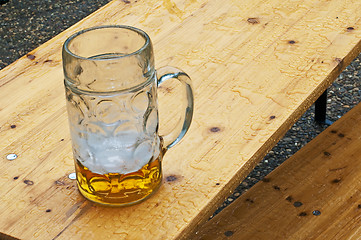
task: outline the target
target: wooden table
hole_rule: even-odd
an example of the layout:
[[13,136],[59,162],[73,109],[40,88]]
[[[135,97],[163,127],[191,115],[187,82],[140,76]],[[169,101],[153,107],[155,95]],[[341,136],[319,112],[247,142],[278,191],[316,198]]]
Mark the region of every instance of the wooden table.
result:
[[[332,82],[337,76],[360,52],[361,26],[361,1],[353,0],[261,0],[250,1],[238,0],[167,0],[159,1],[115,0],[17,61],[0,72],[0,132],[1,138],[0,213],[0,233],[23,239],[172,239],[186,238],[197,224],[204,223],[225,198],[253,168],[302,114]],[[164,160],[164,184],[154,196],[141,204],[125,208],[108,208],[95,205],[80,196],[73,180],[67,176],[74,171],[66,111],[60,51],[62,44],[69,35],[83,28],[106,24],[124,24],[138,27],[148,32],[153,41],[157,66],[171,65],[180,67],[192,77],[195,91],[195,114],[191,128],[182,142],[167,153]],[[164,124],[170,123],[174,114],[169,114],[164,119]],[[7,160],[7,155],[17,154],[16,160]],[[172,109],[177,103],[174,99],[167,108]]]

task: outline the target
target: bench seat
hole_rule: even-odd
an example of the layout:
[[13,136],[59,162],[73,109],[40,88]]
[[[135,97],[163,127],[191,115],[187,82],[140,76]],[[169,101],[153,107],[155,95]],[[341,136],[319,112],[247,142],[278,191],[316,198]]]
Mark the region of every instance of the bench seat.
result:
[[256,240],[317,239],[343,239],[361,239],[361,103],[328,128],[270,174],[204,225],[198,229],[197,234],[190,239],[235,239],[239,240],[248,239]]

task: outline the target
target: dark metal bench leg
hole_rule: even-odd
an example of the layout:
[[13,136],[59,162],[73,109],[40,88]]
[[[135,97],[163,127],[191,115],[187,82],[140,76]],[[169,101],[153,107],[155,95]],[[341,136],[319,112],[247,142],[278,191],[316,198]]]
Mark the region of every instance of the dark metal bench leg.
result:
[[322,124],[331,125],[333,122],[327,119],[326,118],[327,99],[327,88],[324,93],[315,101],[315,120],[318,124]]

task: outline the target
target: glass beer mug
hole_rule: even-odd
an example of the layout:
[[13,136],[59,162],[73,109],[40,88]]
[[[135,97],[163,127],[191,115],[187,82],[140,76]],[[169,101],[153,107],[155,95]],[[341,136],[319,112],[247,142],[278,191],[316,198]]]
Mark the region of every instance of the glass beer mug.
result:
[[[162,75],[158,79],[154,66],[154,61],[152,45],[149,36],[142,30],[128,26],[100,26],[81,31],[68,38],[64,44],[62,53],[63,59],[64,81],[66,93],[67,107],[78,188],[82,195],[94,202],[107,205],[118,206],[133,204],[144,200],[158,189],[162,181],[162,158],[167,149],[175,145],[185,134],[189,128],[193,112],[193,96],[190,79],[187,74],[178,69],[169,67],[162,69]],[[184,94],[184,99],[179,99],[180,104],[184,105],[179,123],[170,134],[162,137],[158,135],[158,114],[157,87],[169,79],[175,79],[179,81]]]

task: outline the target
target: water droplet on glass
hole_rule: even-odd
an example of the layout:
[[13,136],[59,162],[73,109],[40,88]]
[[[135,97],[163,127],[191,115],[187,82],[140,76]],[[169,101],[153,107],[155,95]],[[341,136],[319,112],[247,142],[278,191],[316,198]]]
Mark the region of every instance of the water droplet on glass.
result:
[[6,159],[11,161],[14,160],[18,157],[16,154],[12,153],[13,154],[8,154],[6,158],[8,158]]
[[76,173],[74,172],[75,173],[71,173],[68,175],[69,179],[74,180],[76,179]]

